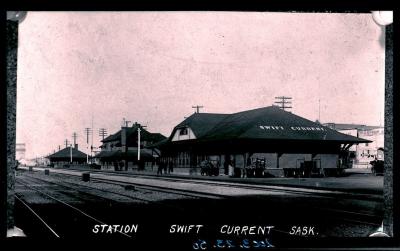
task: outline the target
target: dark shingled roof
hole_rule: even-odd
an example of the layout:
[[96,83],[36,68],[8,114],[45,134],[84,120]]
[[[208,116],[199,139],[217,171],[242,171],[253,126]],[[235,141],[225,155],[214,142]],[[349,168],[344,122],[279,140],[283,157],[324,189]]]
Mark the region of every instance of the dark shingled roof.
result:
[[168,140],[170,139],[166,138],[162,140],[150,145],[146,146],[146,148],[150,149],[154,149],[164,145],[168,142],[170,141]]
[[188,126],[189,127],[190,127],[194,134],[195,134],[196,138],[200,138],[204,136],[208,131],[214,127],[229,115],[230,114],[225,114],[205,113],[194,113],[175,127],[171,136],[172,137],[177,129]]
[[[181,126],[189,126],[194,132],[198,141],[230,140],[235,139],[253,139],[284,140],[295,140],[330,141],[344,143],[367,143],[371,141],[340,133],[322,125],[285,111],[275,106],[271,106],[230,114],[212,114],[198,113],[193,115],[178,125],[174,130],[173,135],[176,129]],[[272,126],[277,127],[274,129],[263,129],[263,126]],[[319,130],[314,129],[319,127]]]
[[100,141],[102,142],[106,142],[115,141],[119,140],[121,136],[120,137],[121,133],[121,131],[120,129],[117,133],[113,134],[112,134],[108,136],[102,140]]
[[[146,130],[142,128],[141,129],[141,141],[157,142],[162,140],[166,138],[165,136],[159,133],[151,133]],[[137,135],[137,130],[139,126],[134,124],[132,127],[128,127],[126,128],[127,132],[127,144],[131,144],[136,143]],[[120,130],[114,134],[110,135],[104,139],[103,138],[102,142],[119,141],[121,140],[121,130]]]
[[[65,158],[70,158],[70,147],[67,147],[55,153],[48,156],[46,157],[50,159]],[[72,148],[72,157],[76,159],[77,158],[86,159],[87,157],[88,156],[84,153],[74,148]]]

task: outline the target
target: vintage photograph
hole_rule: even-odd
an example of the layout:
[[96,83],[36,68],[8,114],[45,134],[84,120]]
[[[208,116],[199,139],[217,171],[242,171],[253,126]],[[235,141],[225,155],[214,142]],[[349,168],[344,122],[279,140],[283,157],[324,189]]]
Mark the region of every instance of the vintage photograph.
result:
[[15,172],[12,197],[12,235],[35,239],[127,239],[136,242],[148,235],[182,245],[191,250],[284,247],[289,241],[310,241],[341,237],[356,237],[391,236],[384,228],[385,206],[384,197],[385,134],[385,29],[392,21],[392,12],[350,13],[324,13],[212,11],[69,11],[11,12],[17,21],[14,30],[18,47],[15,53],[16,61]]

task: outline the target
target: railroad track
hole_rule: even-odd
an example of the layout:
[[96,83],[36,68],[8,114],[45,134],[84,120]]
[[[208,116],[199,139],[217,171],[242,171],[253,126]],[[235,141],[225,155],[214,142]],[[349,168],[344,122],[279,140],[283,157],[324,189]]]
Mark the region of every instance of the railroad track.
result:
[[[322,207],[308,207],[305,209],[318,211],[328,215],[329,217],[355,224],[362,224],[379,227],[383,218],[373,214],[358,212]],[[139,183],[124,181],[111,181],[106,178],[91,177],[91,181],[122,186],[134,186],[140,189],[151,191],[163,192],[168,193],[173,193],[186,196],[200,198],[220,198],[227,199],[232,198],[232,196],[220,195],[216,195],[212,193],[196,192],[191,191],[191,192],[180,189],[168,188],[156,186],[139,184]],[[338,193],[326,194],[317,194],[306,191],[300,191],[277,189],[266,187],[262,187],[258,185],[220,183],[205,181],[198,181],[166,177],[163,177],[163,180],[167,180],[171,182],[180,182],[213,186],[221,186],[231,188],[241,188],[265,191],[276,191],[307,196],[326,197],[330,199],[337,199]],[[79,177],[80,174],[71,174],[59,173],[56,175]],[[133,177],[142,178],[138,174]],[[103,190],[101,191],[108,192],[107,190]],[[149,176],[145,178],[151,179]]]
[[[184,211],[182,207],[160,201],[157,201],[138,197],[105,189],[65,181],[51,181],[29,175],[25,175],[25,177],[29,177],[31,179],[52,185],[56,185],[70,190],[76,191],[79,193],[100,198],[101,200],[106,201],[110,200],[113,203],[119,203],[119,201],[116,201],[107,197],[100,196],[98,192],[100,191],[102,193],[124,197],[129,199],[133,202],[138,201],[149,203],[153,203],[161,206],[171,208],[175,210]],[[139,189],[140,190],[153,192],[154,191],[169,194],[173,194],[192,198],[209,199],[220,199],[220,196],[211,195],[207,194],[200,194],[193,192],[185,192],[180,190],[174,191],[169,190],[171,189],[162,189],[155,187],[149,187],[142,185],[135,185],[135,190]],[[91,179],[97,182],[121,186],[131,186],[132,183],[125,182],[121,182],[105,181],[102,179]],[[63,176],[72,176],[76,178],[76,175],[60,174],[56,174]],[[96,194],[91,193],[88,191],[96,191]]]
[[[197,179],[173,177],[157,176],[145,174],[119,173],[112,171],[89,170],[90,172],[95,173],[106,175],[107,174],[112,174],[113,176],[130,177],[153,180],[155,179],[168,181],[175,182],[182,182],[190,184],[198,184],[211,185],[220,187],[222,186],[232,188],[240,188],[257,190],[262,191],[273,191],[282,192],[282,191],[294,194],[308,195],[324,197],[331,198],[337,198],[337,196],[341,196],[343,198],[348,198],[355,199],[372,201],[383,202],[383,196],[379,195],[364,194],[358,193],[354,193],[336,190],[319,189],[317,190],[310,188],[303,188],[287,186],[279,186],[263,184],[255,184],[235,183],[227,181],[197,180]],[[82,172],[84,170],[77,169],[72,169],[73,171]],[[95,178],[104,181],[107,179]],[[74,176],[78,176],[81,174],[79,173]],[[72,176],[75,174],[69,174]]]
[[[129,182],[119,181],[111,181],[106,179],[100,178],[91,178],[91,181],[121,186],[125,187],[126,186],[135,185],[135,189],[139,188],[140,190],[153,191],[164,193],[180,195],[194,198],[211,199],[215,199],[224,198],[227,196],[220,195],[216,195],[211,193],[199,192],[192,192],[179,189],[165,188],[161,188],[157,186],[146,185]],[[153,202],[153,201],[135,197],[121,193],[111,191],[99,188],[97,188],[80,184],[63,181],[59,181],[66,184],[70,184],[78,187],[82,187],[86,189],[96,190],[108,193],[122,196],[133,199],[136,199],[148,202]],[[25,176],[51,184],[61,185],[72,189],[76,189],[76,188],[63,185],[57,182],[50,181],[36,177],[30,176]],[[59,173],[55,175],[77,177],[80,177],[76,175],[66,174],[61,174]]]
[[[342,196],[342,198],[350,198],[354,195],[341,192],[324,193],[328,191],[322,191],[322,193],[318,193],[306,191],[298,191],[291,189],[290,190],[274,188],[269,186],[264,187],[261,185],[235,184],[229,183],[223,183],[208,181],[189,180],[185,179],[173,178],[165,177],[164,180],[168,180],[172,182],[182,182],[192,184],[196,184],[209,185],[217,187],[238,188],[257,190],[267,192],[273,191],[274,192],[284,192],[290,194],[301,195],[306,196],[321,197],[336,200],[338,196]],[[352,223],[370,225],[379,227],[382,221],[382,217],[375,215],[367,213],[350,211],[346,210],[335,209],[323,207],[306,207],[310,210],[321,211],[329,215],[330,217]],[[116,182],[101,178],[95,178],[98,180],[108,183],[114,183],[133,184],[130,182],[126,182],[120,181]],[[363,196],[361,200],[368,200],[370,199]],[[226,196],[220,195],[225,198],[229,198],[232,196]],[[135,177],[141,178],[137,174]],[[151,179],[151,177],[147,177],[145,178]]]
[[[65,222],[73,222],[81,224],[86,224],[87,228],[82,229],[90,230],[93,224],[108,225],[102,221],[97,218],[73,205],[45,192],[44,192],[29,184],[20,180],[16,180],[16,184],[17,183],[37,193],[46,198],[57,202],[63,211],[58,211],[51,216],[49,213],[43,213],[40,209],[36,209],[26,201],[21,193],[16,193],[15,197],[19,203],[21,203],[24,207],[30,211],[35,218],[44,225],[46,229],[52,233],[52,235],[58,238],[68,236],[70,235],[75,236],[74,234],[65,231],[65,225],[59,226],[58,221],[52,217],[57,217],[57,215],[61,215],[63,218],[66,217],[70,219],[64,219]],[[116,232],[125,237],[130,238],[133,237],[123,232]],[[72,230],[77,230],[82,228],[76,228],[72,227]],[[60,213],[64,211],[64,215]]]
[[[55,237],[56,238],[60,238],[60,237],[56,232],[37,212],[22,199],[16,194],[14,196],[16,200],[16,206],[19,202],[27,213],[24,212],[23,215],[27,216],[31,215],[30,219],[33,223],[36,227],[37,228],[33,231],[39,231],[37,232],[43,233],[47,236]],[[29,228],[28,226],[28,230],[29,232]]]
[[[321,190],[314,190],[310,188],[277,187],[268,185],[248,184],[241,184],[228,182],[224,182],[203,180],[197,180],[181,178],[163,177],[156,177],[149,175],[143,175],[131,174],[127,175],[123,174],[118,174],[111,172],[106,172],[114,174],[112,176],[130,177],[153,180],[155,179],[168,181],[173,182],[180,182],[188,184],[195,184],[213,186],[217,187],[238,188],[248,189],[269,192],[282,192],[301,195],[319,197],[332,198],[336,199],[339,195],[342,199],[343,198],[372,201],[383,202],[383,197],[378,195],[362,194],[345,192],[341,191]],[[92,180],[105,182],[109,183],[113,182],[108,179],[97,177],[91,177]],[[159,186],[144,185],[140,184],[131,181],[126,183],[133,184],[137,186],[159,188]],[[70,176],[80,176],[80,173],[74,174],[58,173],[58,174]],[[180,191],[186,191],[184,190],[168,188],[177,192]],[[210,193],[204,193],[205,196],[215,195],[216,194]],[[102,173],[104,172],[97,171],[94,173]],[[117,181],[120,183],[125,183],[122,181]],[[167,189],[166,187],[161,189]],[[224,197],[223,195],[220,196]]]

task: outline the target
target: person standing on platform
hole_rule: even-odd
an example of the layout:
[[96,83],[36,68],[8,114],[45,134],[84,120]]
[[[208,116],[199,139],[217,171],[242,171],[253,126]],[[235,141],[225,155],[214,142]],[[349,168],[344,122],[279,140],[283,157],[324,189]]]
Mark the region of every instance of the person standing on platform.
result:
[[168,164],[168,172],[169,174],[173,172],[173,162],[171,159]]
[[164,160],[161,160],[158,165],[157,175],[162,175],[162,171],[164,163]]
[[166,161],[163,163],[163,168],[164,174],[167,174],[168,162],[168,160],[164,160]]

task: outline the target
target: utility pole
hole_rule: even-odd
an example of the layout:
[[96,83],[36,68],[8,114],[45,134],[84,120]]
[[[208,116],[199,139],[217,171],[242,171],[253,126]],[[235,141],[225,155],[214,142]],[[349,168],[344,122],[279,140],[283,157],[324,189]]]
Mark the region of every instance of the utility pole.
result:
[[293,107],[289,106],[285,106],[287,105],[291,105],[292,102],[287,100],[291,100],[292,98],[293,97],[279,96],[281,97],[276,97],[274,98],[281,101],[275,101],[275,105],[276,104],[282,109],[285,111],[285,109],[290,109]]
[[139,165],[140,157],[140,135],[141,137],[140,132],[141,132],[140,125],[137,130],[138,132],[138,154],[137,155],[138,163]]
[[[87,152],[88,152],[89,148],[88,150],[89,146],[89,136],[91,132],[91,128],[85,128],[85,132],[87,137]],[[88,153],[87,153],[87,163],[89,163],[89,160],[88,155],[89,157]]]
[[72,136],[74,140],[74,145],[73,146],[77,145],[76,144],[77,133],[75,131],[72,135]]
[[85,128],[85,133],[87,137],[87,146],[89,143],[89,136],[91,132],[91,128]]
[[103,128],[100,128],[99,131],[99,136],[103,138],[102,139],[103,141],[106,135],[107,137],[107,129]]
[[[93,133],[92,135],[92,141],[90,145],[90,163],[93,163]],[[92,133],[93,131],[93,122],[94,118],[93,117],[93,112],[92,115]]]
[[73,160],[72,159],[72,144],[70,147],[70,161],[71,165]]
[[318,120],[321,124],[320,113],[320,98],[319,100],[319,111]]
[[140,152],[141,148],[140,150],[141,135],[141,128],[145,128],[148,126],[141,126],[139,123],[138,127],[137,132],[138,130],[138,163],[140,160]]
[[199,113],[199,109],[202,108],[203,108],[203,106],[195,105],[197,106],[193,106],[191,107],[196,109],[196,113]]
[[[92,134],[91,143],[91,163],[93,163],[93,136]],[[92,123],[91,130],[93,133],[94,121],[94,117],[92,113]]]

